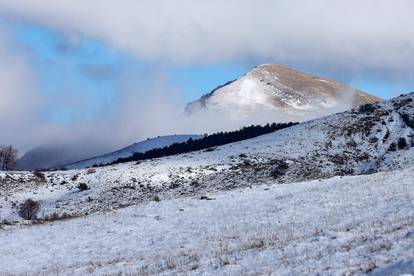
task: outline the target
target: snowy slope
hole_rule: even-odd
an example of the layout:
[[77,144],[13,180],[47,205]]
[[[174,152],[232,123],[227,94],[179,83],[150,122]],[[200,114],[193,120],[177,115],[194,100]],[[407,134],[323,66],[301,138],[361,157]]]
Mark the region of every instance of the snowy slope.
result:
[[162,136],[137,143],[114,152],[99,156],[90,158],[89,159],[77,162],[64,166],[65,168],[70,169],[79,169],[84,168],[91,167],[97,164],[108,164],[120,158],[124,158],[132,156],[134,153],[145,152],[157,148],[161,148],[177,143],[185,142],[190,139],[198,139],[202,137],[201,135],[171,135],[169,136]]
[[[414,111],[413,102],[414,94],[409,94],[381,104],[353,110],[304,123],[252,139],[226,145],[213,149],[139,162],[134,162],[99,168],[93,171],[81,170],[46,172],[44,180],[30,173],[0,173],[0,220],[21,221],[17,213],[17,206],[27,198],[32,198],[40,201],[42,205],[40,217],[58,214],[83,215],[150,201],[156,197],[167,198],[208,193],[270,183],[287,183],[326,178],[341,175],[356,175],[414,167]],[[87,184],[90,189],[80,192],[77,187],[81,183]]]
[[335,177],[331,179],[286,185],[274,185],[241,189],[211,195],[215,200],[203,201],[196,198],[181,198],[148,203],[123,209],[76,219],[31,226],[6,226],[0,233],[0,274],[13,275],[104,275],[270,275],[362,275],[370,272],[384,275],[398,275],[414,271],[414,168],[406,170],[351,177]]
[[215,112],[224,110],[234,114],[250,114],[255,112],[268,111],[278,112],[286,116],[280,116],[281,120],[289,118],[294,121],[303,121],[321,116],[330,114],[348,109],[363,104],[377,102],[379,99],[335,81],[313,76],[303,73],[278,65],[265,64],[255,68],[239,79],[229,83],[214,90],[200,99],[188,104],[186,108],[187,113],[191,115],[197,112],[209,110]]

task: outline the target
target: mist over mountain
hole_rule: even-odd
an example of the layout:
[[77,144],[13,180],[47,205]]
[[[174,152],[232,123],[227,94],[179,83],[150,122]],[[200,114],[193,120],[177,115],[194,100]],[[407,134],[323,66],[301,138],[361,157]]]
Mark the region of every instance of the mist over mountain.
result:
[[[164,110],[159,113],[161,125],[155,127],[161,135],[172,133],[207,133],[211,132],[235,130],[241,127],[253,124],[264,124],[270,122],[301,122],[331,114],[341,112],[363,104],[378,102],[380,99],[336,81],[303,73],[279,65],[265,64],[256,67],[238,80],[231,81],[218,87],[208,94],[193,102],[186,105],[184,116],[179,116],[173,112]],[[96,145],[104,143],[98,137],[90,138],[89,146],[85,146],[86,143],[67,143],[44,145],[28,152],[18,160],[18,170],[31,170],[41,168],[54,168],[95,157],[94,161],[86,162],[87,166],[92,166],[102,159],[111,162],[119,158],[126,158],[134,153],[129,150],[102,155],[114,150],[107,145]],[[148,117],[146,122],[152,122],[153,118],[150,112],[139,116]],[[126,119],[140,123],[144,120],[134,120],[131,115]],[[170,122],[174,121],[174,129],[169,129]],[[130,107],[136,110],[136,104]]]
[[16,166],[18,170],[30,170],[43,169],[56,168],[76,161],[94,156],[108,150],[108,146],[103,145],[99,145],[99,143],[94,143],[82,143],[53,143],[37,147],[27,152],[17,160]]

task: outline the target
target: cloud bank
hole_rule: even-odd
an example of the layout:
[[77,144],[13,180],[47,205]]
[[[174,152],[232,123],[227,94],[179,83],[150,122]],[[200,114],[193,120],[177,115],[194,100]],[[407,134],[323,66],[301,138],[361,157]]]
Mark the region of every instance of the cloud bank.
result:
[[361,1],[329,0],[315,0],[311,1],[297,0],[202,0],[198,1],[186,0],[122,0],[76,0],[66,1],[44,0],[29,1],[25,0],[0,0],[0,13],[22,17],[37,23],[46,25],[71,34],[77,33],[103,40],[118,48],[126,50],[141,58],[149,60],[167,59],[177,63],[190,63],[213,62],[227,60],[238,60],[246,58],[279,60],[281,63],[310,64],[317,66],[334,66],[351,70],[374,68],[407,73],[414,61],[414,20],[413,14],[414,2],[410,0],[365,0]]
[[[414,31],[413,0],[347,0],[254,0],[174,0],[75,0],[67,1],[45,0],[0,0],[0,16],[17,18],[52,28],[76,41],[76,37],[88,37],[100,40],[115,48],[124,50],[147,62],[170,62],[180,65],[249,61],[256,63],[272,61],[278,63],[317,68],[323,71],[335,70],[351,72],[355,74],[372,70],[414,80]],[[216,117],[201,116],[190,121],[179,115],[182,104],[179,100],[179,90],[158,74],[148,77],[148,85],[130,84],[126,75],[124,86],[118,88],[119,96],[111,113],[73,125],[65,126],[47,121],[41,117],[43,97],[36,87],[36,74],[30,69],[24,57],[13,55],[13,46],[5,33],[0,31],[0,121],[1,141],[11,141],[23,149],[52,141],[68,141],[75,142],[88,139],[109,147],[116,147],[151,136],[178,133],[199,132],[237,127],[252,122],[252,118],[236,121],[229,120],[219,125],[215,122]],[[88,77],[99,81],[113,74],[113,67],[86,65],[79,69]],[[75,108],[81,104],[79,98],[71,99],[69,95],[65,102]],[[278,116],[268,114],[256,119],[263,121]],[[71,48],[63,44],[62,52],[70,52]]]

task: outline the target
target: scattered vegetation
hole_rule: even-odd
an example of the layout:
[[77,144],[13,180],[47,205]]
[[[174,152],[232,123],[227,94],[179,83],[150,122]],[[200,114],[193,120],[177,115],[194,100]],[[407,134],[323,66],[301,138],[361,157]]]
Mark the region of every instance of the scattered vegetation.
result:
[[272,162],[273,167],[270,172],[271,177],[275,179],[277,179],[285,174],[289,167],[288,163],[284,161],[278,160],[272,160],[271,164]]
[[411,128],[414,128],[414,118],[409,118],[411,117],[407,114],[400,114],[401,117],[405,124]]
[[377,106],[373,104],[369,103],[367,104],[361,105],[359,108],[359,112],[368,114],[374,112],[377,108]]
[[46,177],[44,173],[40,171],[34,171],[33,174],[40,182],[46,182]]
[[60,213],[52,213],[52,214],[44,216],[44,217],[40,219],[41,221],[46,222],[51,222],[61,220],[65,220],[73,218],[76,218],[77,216],[66,213],[58,214]]

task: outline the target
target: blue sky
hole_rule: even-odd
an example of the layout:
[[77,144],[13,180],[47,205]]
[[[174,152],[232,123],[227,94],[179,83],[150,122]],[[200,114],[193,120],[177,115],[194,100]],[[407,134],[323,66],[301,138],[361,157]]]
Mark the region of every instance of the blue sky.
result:
[[[49,119],[61,123],[70,123],[76,121],[92,119],[102,113],[113,112],[113,108],[117,101],[117,94],[121,88],[121,83],[126,73],[138,85],[142,86],[141,82],[148,81],[147,75],[157,68],[162,68],[163,74],[167,75],[169,81],[180,91],[182,104],[196,99],[203,94],[207,93],[219,85],[243,75],[250,67],[246,65],[236,64],[214,64],[183,66],[171,64],[150,63],[142,61],[127,52],[115,49],[100,41],[84,37],[72,38],[43,26],[35,25],[20,21],[14,22],[9,20],[2,23],[12,34],[19,46],[15,51],[23,51],[29,58],[29,63],[38,80],[40,90],[47,100],[43,115]],[[59,99],[79,99],[72,105]]]
[[[37,76],[40,90],[45,96],[46,101],[43,116],[50,120],[62,123],[69,123],[79,121],[92,120],[103,113],[114,112],[113,108],[117,101],[117,94],[122,87],[121,83],[126,74],[137,83],[148,81],[147,75],[157,68],[161,68],[162,72],[181,94],[182,105],[207,93],[217,86],[241,76],[251,68],[260,63],[278,63],[278,60],[241,60],[237,62],[232,62],[177,65],[173,63],[156,61],[150,62],[141,60],[134,55],[122,50],[116,49],[101,41],[84,36],[69,37],[69,36],[41,25],[36,25],[23,21],[8,19],[1,23],[9,30],[20,47],[15,51],[24,51],[29,57],[29,64]],[[407,92],[414,87],[410,81],[398,83],[367,74],[360,77],[336,70],[327,70],[322,67],[320,72],[311,66],[295,66],[295,64],[283,64],[308,73],[329,77],[351,85],[356,88],[369,92],[382,98],[389,98],[400,92]]]

